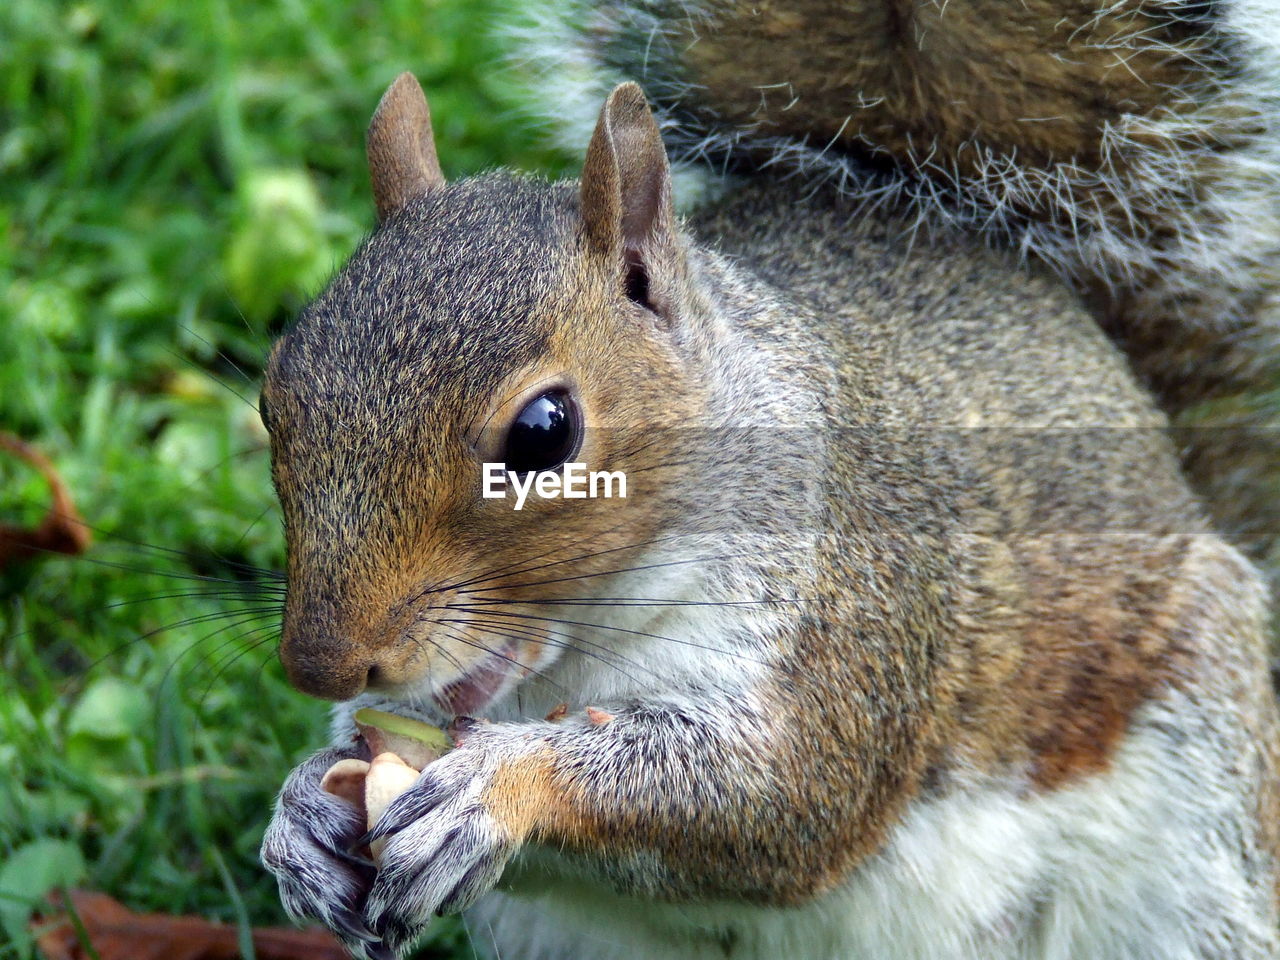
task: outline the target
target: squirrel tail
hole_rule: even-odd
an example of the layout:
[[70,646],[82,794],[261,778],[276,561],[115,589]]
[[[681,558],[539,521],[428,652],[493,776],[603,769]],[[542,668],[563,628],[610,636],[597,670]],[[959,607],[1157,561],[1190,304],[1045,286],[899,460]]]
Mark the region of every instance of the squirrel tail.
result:
[[813,178],[872,204],[893,205],[923,229],[961,229],[1051,266],[1074,284],[1168,412],[1183,445],[1185,466],[1224,531],[1235,535],[1273,570],[1280,562],[1280,273],[1280,4],[1270,0],[840,0],[545,0],[531,5],[516,39],[567,142],[581,148],[607,89],[625,78],[640,82],[657,111],[674,160],[703,169]]

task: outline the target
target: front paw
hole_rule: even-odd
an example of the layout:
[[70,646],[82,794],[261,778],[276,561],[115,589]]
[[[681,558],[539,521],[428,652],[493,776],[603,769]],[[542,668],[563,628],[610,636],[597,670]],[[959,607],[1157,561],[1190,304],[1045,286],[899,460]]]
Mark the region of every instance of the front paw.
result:
[[366,927],[360,911],[375,874],[372,865],[347,851],[364,827],[360,813],[355,808],[320,789],[323,774],[335,761],[354,755],[351,749],[330,749],[315,755],[292,772],[282,789],[273,818],[265,834],[261,852],[262,863],[277,877],[283,905],[294,919],[316,918],[341,937],[355,957],[390,960],[390,953]]
[[524,737],[507,738],[497,733],[473,736],[461,747],[427,767],[411,789],[395,799],[361,843],[386,837],[375,881],[365,906],[365,925],[399,953],[421,934],[433,916],[463,911],[494,886],[532,825],[528,805],[538,802],[529,790],[513,804],[514,784],[528,781],[535,770],[545,770],[544,753]]

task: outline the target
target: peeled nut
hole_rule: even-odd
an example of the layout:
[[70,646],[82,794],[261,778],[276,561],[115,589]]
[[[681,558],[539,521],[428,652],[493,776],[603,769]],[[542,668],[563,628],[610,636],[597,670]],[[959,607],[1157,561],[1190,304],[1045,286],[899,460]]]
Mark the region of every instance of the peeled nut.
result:
[[[413,786],[420,772],[404,762],[400,757],[393,753],[386,752],[377,755],[369,765],[365,781],[364,805],[366,813],[367,828],[371,829],[392,801]],[[374,862],[378,862],[388,838],[380,838],[371,842],[370,848]]]
[[[371,762],[353,758],[340,760],[327,770],[321,782],[321,789],[351,804],[363,813],[367,829],[371,829],[394,799],[406,791],[416,782],[421,769],[448,751],[452,745],[447,735],[438,728],[393,714],[366,708],[356,712],[355,719],[360,735],[374,756]],[[375,863],[379,860],[387,838],[381,838],[370,843],[370,852]]]
[[366,806],[365,796],[366,788],[366,779],[371,767],[369,762],[354,758],[339,761],[327,770],[321,782],[321,789],[338,797],[364,811]]

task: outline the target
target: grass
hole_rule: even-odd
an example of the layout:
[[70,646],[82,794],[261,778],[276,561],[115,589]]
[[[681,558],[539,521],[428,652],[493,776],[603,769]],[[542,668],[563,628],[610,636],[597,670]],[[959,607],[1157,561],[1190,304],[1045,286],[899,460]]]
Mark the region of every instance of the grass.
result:
[[[58,464],[98,537],[84,560],[47,559],[0,574],[0,885],[0,959],[32,954],[22,931],[31,902],[48,886],[80,885],[107,891],[136,909],[199,913],[229,922],[286,923],[256,852],[274,792],[287,769],[325,739],[325,707],[289,690],[275,661],[276,596],[262,593],[251,568],[279,569],[283,552],[255,401],[269,335],[287,322],[373,223],[361,134],[381,90],[402,68],[416,71],[431,97],[442,164],[451,177],[502,164],[558,173],[566,163],[521,122],[519,89],[496,66],[502,53],[488,28],[499,9],[491,0],[273,0],[141,0],[128,4],[6,0],[0,17],[0,426],[36,444]],[[14,461],[0,458],[0,522],[37,520],[46,495],[37,479]],[[471,957],[456,927],[447,925],[423,956]]]

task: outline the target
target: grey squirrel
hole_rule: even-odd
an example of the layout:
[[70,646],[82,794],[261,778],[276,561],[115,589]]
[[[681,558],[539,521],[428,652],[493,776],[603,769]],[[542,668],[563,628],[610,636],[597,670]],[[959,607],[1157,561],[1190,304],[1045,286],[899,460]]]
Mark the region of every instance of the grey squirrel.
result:
[[[912,234],[917,199],[870,204],[843,184],[806,183],[767,161],[680,223],[665,146],[640,86],[617,85],[598,112],[579,182],[551,183],[501,172],[449,184],[440,171],[422,90],[407,73],[388,89],[369,128],[368,152],[380,227],[272,350],[262,397],[290,557],[281,661],[300,690],[337,701],[334,743],[288,776],[262,848],[289,911],[330,925],[359,957],[401,956],[437,913],[465,911],[476,948],[502,960],[671,958],[1236,960],[1280,955],[1280,729],[1267,667],[1268,598],[1260,571],[1222,536],[1187,478],[1165,416],[1138,381],[1146,362],[1118,351],[1096,309],[1040,265],[1019,266],[968,228]],[[333,761],[353,754],[351,710],[364,704],[454,725],[459,747],[431,765],[368,833],[356,810],[318,785]],[[492,461],[540,477],[574,461],[627,475],[626,499],[483,497],[481,473]],[[985,20],[954,1],[926,11],[998,27],[1006,14],[1031,43],[1059,37],[1058,16],[1019,21],[1027,4],[981,4]],[[842,7],[841,37],[904,8]],[[710,30],[715,9],[677,6],[670,22]],[[824,38],[800,6],[756,9]],[[1235,8],[1201,5],[1210,36]],[[378,869],[351,851],[385,838]],[[768,57],[733,37],[752,71]],[[991,95],[1022,96],[1021,86],[995,82]],[[1187,316],[1167,330],[1199,336]],[[989,60],[966,65],[976,82]]]

